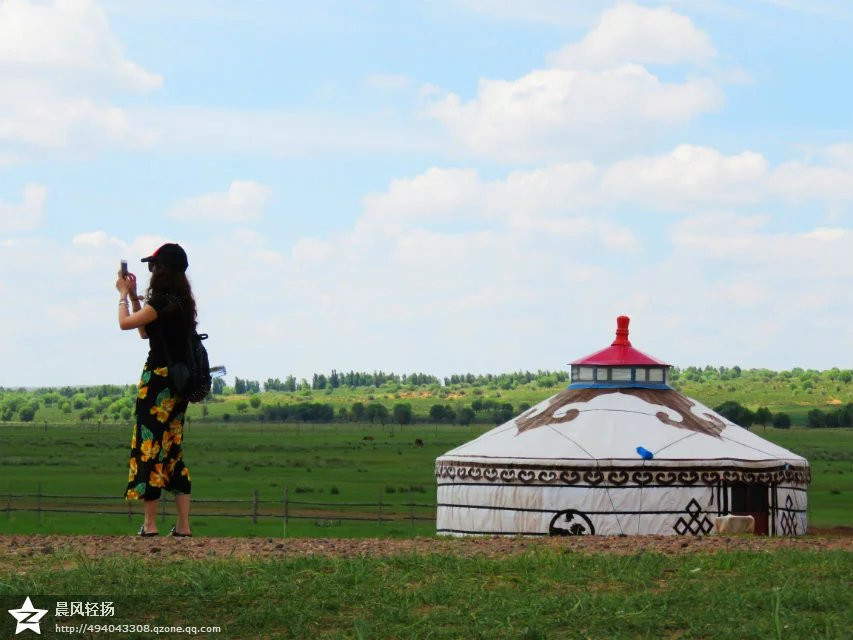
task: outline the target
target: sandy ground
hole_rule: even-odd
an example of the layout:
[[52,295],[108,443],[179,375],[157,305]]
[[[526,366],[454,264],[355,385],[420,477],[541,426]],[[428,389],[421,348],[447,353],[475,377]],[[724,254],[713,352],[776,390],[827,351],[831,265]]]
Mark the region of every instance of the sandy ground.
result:
[[299,538],[290,539],[270,538],[222,538],[206,537],[190,538],[114,536],[0,535],[0,571],[7,571],[29,564],[40,557],[55,555],[81,555],[93,558],[121,555],[145,555],[152,558],[266,558],[319,555],[338,557],[387,556],[412,553],[494,557],[536,550],[552,550],[560,552],[629,554],[648,553],[678,554],[735,550],[770,551],[781,549],[824,550],[831,549],[853,551],[853,528],[835,528],[796,538],[774,538],[747,536],[678,537],[672,536],[607,537],[593,536],[554,538],[517,538],[495,537],[470,538],[360,539]]

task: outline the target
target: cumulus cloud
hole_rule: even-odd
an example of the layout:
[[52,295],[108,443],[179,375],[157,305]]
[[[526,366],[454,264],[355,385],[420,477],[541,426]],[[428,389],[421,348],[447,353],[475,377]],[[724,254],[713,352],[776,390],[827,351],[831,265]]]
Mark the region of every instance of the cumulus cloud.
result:
[[643,64],[672,64],[684,62],[695,64],[705,63],[716,56],[716,51],[708,35],[697,28],[689,17],[677,13],[668,7],[649,8],[626,3],[604,11],[597,25],[580,41],[568,45],[551,55],[550,60],[554,66],[575,69],[603,69],[628,63]]
[[709,79],[695,79],[680,83],[663,82],[644,68],[637,66],[624,66],[599,72],[559,69],[550,69],[534,71],[514,81],[480,80],[477,98],[465,101],[458,94],[451,94],[429,106],[428,113],[446,125],[450,132],[475,152],[510,160],[527,162],[532,160],[586,155],[591,150],[625,148],[644,140],[654,132],[685,124],[700,114],[717,109],[722,103],[722,92]]
[[9,204],[0,199],[0,232],[11,232],[28,231],[36,228],[40,225],[43,215],[44,206],[47,198],[47,188],[42,185],[30,183],[24,186],[21,197],[21,202],[17,204]]
[[117,84],[135,91],[146,91],[158,87],[163,83],[160,76],[147,71],[139,65],[125,58],[122,45],[111,31],[107,18],[93,0],[56,0],[46,3],[39,3],[28,0],[9,0],[0,5],[0,68],[15,67],[29,71],[81,75],[90,81],[101,79],[110,86]]
[[227,192],[215,192],[196,197],[184,199],[176,204],[168,213],[169,217],[184,220],[195,220],[211,222],[246,222],[259,218],[266,206],[270,193],[270,188],[257,182],[242,180],[233,180]]
[[761,201],[766,195],[765,182],[769,165],[761,154],[749,150],[728,157],[713,148],[690,145],[680,145],[669,153],[650,157],[643,157],[617,162],[608,169],[603,179],[602,189],[614,198],[639,203],[648,208],[682,211],[694,206],[721,206]]
[[55,0],[45,3],[28,0],[10,0],[0,4],[0,141],[19,146],[64,147],[83,141],[89,147],[95,142],[109,141],[137,145],[150,143],[151,131],[142,131],[131,122],[126,112],[110,102],[110,94],[123,91],[146,92],[162,85],[162,78],[127,58],[119,41],[112,32],[104,12],[91,0]]
[[555,158],[588,157],[592,148],[599,153],[629,148],[659,133],[683,126],[702,114],[718,110],[723,102],[723,93],[715,81],[707,77],[691,77],[678,81],[664,81],[639,63],[701,62],[713,57],[715,52],[709,38],[695,27],[689,19],[668,9],[646,9],[632,5],[622,5],[603,14],[600,24],[583,39],[555,54],[552,67],[532,71],[514,80],[480,79],[476,97],[466,99],[454,92],[427,100],[426,113],[444,124],[453,136],[474,152],[509,161],[527,162]]

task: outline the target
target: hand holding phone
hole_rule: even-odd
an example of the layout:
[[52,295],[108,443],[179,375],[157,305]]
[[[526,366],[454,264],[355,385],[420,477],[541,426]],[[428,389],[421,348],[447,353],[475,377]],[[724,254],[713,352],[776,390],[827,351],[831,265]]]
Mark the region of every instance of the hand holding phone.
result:
[[120,263],[121,269],[121,274],[122,278],[126,278],[128,274],[128,267],[127,260],[123,259],[122,259]]

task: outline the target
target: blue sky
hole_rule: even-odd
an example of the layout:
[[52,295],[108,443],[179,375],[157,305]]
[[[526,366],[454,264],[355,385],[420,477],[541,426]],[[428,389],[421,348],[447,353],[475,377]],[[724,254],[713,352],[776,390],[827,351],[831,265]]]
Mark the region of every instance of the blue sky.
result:
[[166,239],[185,244],[212,357],[240,377],[259,379],[340,369],[450,372],[556,368],[609,342],[616,314],[632,315],[634,345],[681,366],[707,363],[761,367],[851,367],[853,256],[853,92],[848,81],[853,50],[853,10],[847,2],[782,0],[723,2],[620,3],[561,0],[425,0],[421,2],[281,2],[0,0],[0,302],[4,310],[0,386],[132,382],[145,355],[145,344],[116,329],[113,271],[121,256],[136,262]]

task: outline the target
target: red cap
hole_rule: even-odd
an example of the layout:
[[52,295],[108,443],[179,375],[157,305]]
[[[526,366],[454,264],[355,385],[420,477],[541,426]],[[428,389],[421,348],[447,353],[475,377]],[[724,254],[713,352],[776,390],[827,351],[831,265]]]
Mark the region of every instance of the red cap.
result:
[[626,366],[636,365],[645,366],[671,366],[666,363],[644,353],[632,347],[629,338],[629,328],[630,318],[626,316],[618,316],[616,337],[611,346],[570,363],[571,365]]

